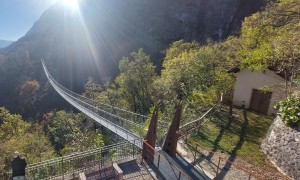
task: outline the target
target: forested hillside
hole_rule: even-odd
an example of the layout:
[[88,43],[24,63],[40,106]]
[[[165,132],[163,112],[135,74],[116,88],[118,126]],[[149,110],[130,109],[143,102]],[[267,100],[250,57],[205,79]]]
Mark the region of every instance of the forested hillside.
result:
[[47,84],[41,65],[40,58],[44,59],[52,74],[60,83],[80,93],[89,76],[93,77],[98,82],[113,81],[119,72],[118,68],[119,60],[124,56],[128,56],[132,52],[142,48],[149,55],[156,66],[156,72],[161,71],[163,52],[172,42],[183,39],[188,42],[194,40],[204,44],[207,38],[219,41],[224,39],[230,34],[239,32],[241,23],[245,16],[257,11],[263,7],[263,0],[250,1],[240,0],[221,1],[217,0],[188,0],[164,1],[156,0],[152,1],[144,0],[114,0],[112,1],[82,1],[80,5],[80,13],[71,12],[59,4],[54,5],[47,10],[33,26],[26,35],[1,52],[0,59],[1,66],[0,71],[0,84],[2,88],[0,94],[0,106],[5,106],[14,112],[21,113],[27,117],[36,115],[36,112],[45,112],[57,108],[61,108],[66,106]]
[[[159,118],[170,121],[174,112],[175,104],[181,101],[183,105],[182,125],[198,117],[208,108],[218,103],[222,94],[225,103],[230,103],[236,76],[227,72],[231,67],[246,68],[254,70],[263,70],[268,68],[285,77],[286,96],[292,98],[294,93],[299,93],[300,73],[300,0],[284,0],[269,3],[265,9],[246,18],[243,22],[239,33],[226,37],[234,31],[239,31],[236,27],[245,14],[237,16],[245,6],[245,1],[185,1],[156,1],[133,0],[127,1],[116,0],[109,3],[105,1],[96,1],[101,3],[82,4],[82,15],[66,13],[62,7],[55,5],[45,12],[26,35],[0,53],[0,106],[6,106],[0,109],[0,171],[7,170],[12,152],[18,150],[27,157],[29,162],[35,162],[89,148],[97,147],[114,142],[114,138],[104,128],[98,130],[91,120],[80,114],[70,111],[70,106],[57,94],[46,80],[41,64],[40,59],[44,58],[50,72],[57,80],[71,89],[99,102],[108,104],[146,115],[151,113],[155,105],[159,105]],[[215,15],[220,9],[214,9],[217,2],[224,8],[220,16]],[[247,7],[249,13],[260,9],[251,3]],[[299,117],[298,105],[293,109],[294,117],[292,122]],[[299,104],[299,96],[293,99]],[[237,8],[232,11],[232,5]]]
[[0,131],[0,141],[1,145],[0,150],[1,155],[0,158],[0,176],[11,169],[11,161],[13,157],[13,152],[18,151],[25,157],[26,157],[29,164],[46,160],[76,152],[111,144],[115,142],[110,132],[104,129],[97,131],[93,121],[89,119],[82,114],[76,114],[71,112],[61,111],[53,111],[48,113],[43,116],[43,119],[35,119],[30,122],[26,122],[20,114],[13,114],[4,108],[0,108],[0,118],[1,122]]
[[215,42],[209,39],[204,46],[196,41],[191,42],[179,41],[173,42],[165,52],[161,74],[155,73],[155,66],[148,55],[141,48],[136,52],[131,53],[131,57],[126,57],[122,58],[119,64],[120,73],[113,83],[108,82],[102,86],[94,82],[91,78],[85,86],[85,96],[116,106],[125,107],[129,110],[143,114],[147,114],[154,105],[160,102],[161,111],[163,118],[170,119],[176,101],[183,101],[185,106],[184,108],[183,121],[190,121],[208,106],[215,104],[219,101],[221,95],[223,92],[225,101],[230,101],[232,96],[235,79],[234,75],[227,73],[227,70],[233,67],[244,68],[255,70],[260,70],[271,69],[277,73],[282,75],[286,78],[285,90],[287,98],[297,91],[299,85],[300,57],[299,10],[300,2],[293,0],[286,0],[276,3],[270,3],[265,11],[260,12],[246,18],[243,24],[240,36],[232,36],[221,42]]

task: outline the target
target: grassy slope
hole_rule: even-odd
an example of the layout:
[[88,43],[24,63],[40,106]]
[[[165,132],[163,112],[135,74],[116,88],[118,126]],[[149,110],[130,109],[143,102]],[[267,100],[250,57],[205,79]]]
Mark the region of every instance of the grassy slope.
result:
[[218,151],[226,153],[230,155],[233,161],[237,157],[241,157],[246,160],[251,164],[259,166],[265,165],[265,161],[266,157],[260,149],[260,145],[271,124],[272,124],[273,118],[263,115],[252,112],[246,111],[245,112],[241,109],[233,108],[232,112],[232,116],[229,115],[229,107],[222,107],[220,111],[214,114],[212,119],[201,128],[198,134],[192,136],[192,139],[206,147],[212,148],[214,151]]

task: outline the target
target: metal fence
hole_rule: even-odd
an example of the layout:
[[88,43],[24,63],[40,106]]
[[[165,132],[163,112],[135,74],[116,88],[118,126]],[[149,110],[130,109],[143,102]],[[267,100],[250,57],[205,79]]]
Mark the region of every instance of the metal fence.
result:
[[[127,140],[136,143],[135,145],[141,148],[142,144],[143,137],[145,133],[144,123],[150,118],[146,116],[141,115],[131,112],[125,110],[98,102],[97,102],[75,93],[69,90],[60,84],[52,77],[42,59],[43,68],[50,83],[55,90],[67,101],[72,105],[85,114],[94,120],[110,130],[115,133]],[[164,137],[164,133],[168,128],[170,124],[163,121],[159,121],[157,134],[158,142],[163,142]],[[136,139],[140,139],[140,141],[132,141]]]
[[[33,164],[28,165],[26,169],[26,178],[29,180],[33,180],[48,179],[58,177],[61,179],[70,179],[78,177],[78,173],[84,171],[85,165],[92,161],[104,159],[111,158],[113,162],[118,162],[126,161],[130,159],[139,158],[141,157],[141,149],[138,148],[133,144],[127,141],[116,144],[99,148],[94,149],[82,152],[74,153],[70,155],[65,156],[49,160]],[[0,179],[9,179],[11,176],[11,172],[0,175]]]
[[158,151],[152,147],[145,141],[144,140],[144,144],[149,148],[153,149],[154,153],[151,153],[151,151],[147,151],[148,155],[153,156],[154,156],[154,159],[152,164],[150,164],[150,166],[154,171],[156,173],[157,177],[164,177],[161,179],[170,179],[185,180],[189,180],[193,179],[180,168],[169,160],[164,154]]
[[[214,171],[214,174],[211,174],[217,179],[224,179],[226,175],[229,179],[235,178],[233,179],[248,179],[246,180],[255,179],[267,179],[265,174],[258,174],[253,172],[248,168],[240,164],[235,163],[231,161],[226,157],[222,156],[219,152],[213,151],[209,148],[205,147],[189,138],[188,143],[189,149],[191,150],[193,155],[192,164],[198,164],[199,166],[203,166],[200,164],[208,164],[212,171]],[[234,171],[229,171],[231,166],[232,167],[236,168],[235,169]],[[204,153],[203,151],[204,150],[208,153]]]

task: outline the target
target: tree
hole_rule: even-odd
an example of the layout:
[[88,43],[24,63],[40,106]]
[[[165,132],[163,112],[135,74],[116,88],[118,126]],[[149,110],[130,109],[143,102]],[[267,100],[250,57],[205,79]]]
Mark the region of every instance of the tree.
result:
[[242,65],[243,68],[247,68],[259,70],[270,68],[274,69],[278,73],[283,74],[286,80],[285,89],[286,87],[286,95],[291,95],[294,82],[300,71],[300,21],[299,23],[300,15],[300,2],[296,0],[283,0],[276,3],[271,3],[264,12],[257,13],[247,18],[243,24],[241,38],[241,48],[240,52]]
[[[224,92],[226,88],[230,86],[227,82],[225,85],[224,81],[231,79],[227,73],[226,74],[226,69],[231,65],[225,57],[224,53],[222,52],[222,48],[226,50],[226,46],[223,44],[217,44],[211,43],[206,45],[200,46],[197,42],[188,43],[181,41],[176,42],[167,50],[166,57],[163,64],[164,70],[163,68],[162,74],[159,80],[160,82],[160,86],[158,85],[155,87],[164,87],[164,90],[158,90],[161,92],[169,93],[168,97],[182,99],[193,99],[197,94],[202,93],[206,93],[213,89],[217,90],[216,95],[217,96],[213,95],[212,102],[218,99],[222,91]],[[175,52],[175,55],[171,54]]]
[[144,53],[143,49],[140,49],[136,52],[131,53],[132,60],[127,57],[123,57],[120,61],[119,66],[121,73],[116,79],[116,84],[120,89],[123,94],[123,98],[125,98],[129,106],[132,111],[141,113],[142,114],[147,114],[150,108],[153,104],[153,101],[151,97],[151,89],[154,79],[156,78],[155,67],[151,61],[149,56]]
[[100,93],[102,90],[101,86],[94,82],[93,78],[89,77],[87,82],[84,87],[85,91],[83,94],[85,97],[92,99],[95,99],[98,93]]
[[64,111],[58,111],[56,112],[52,112],[45,116],[44,123],[44,128],[52,144],[55,148],[56,152],[61,155],[67,154],[76,151],[82,151],[88,148],[92,148],[102,146],[104,145],[104,141],[102,139],[102,134],[93,132],[93,123],[86,119],[85,115],[79,114],[68,113]]
[[39,99],[40,95],[40,85],[38,81],[36,80],[26,80],[21,86],[19,89],[20,107],[22,113],[25,114],[30,114],[27,112],[31,111],[33,111],[36,109],[36,105]]
[[30,129],[30,124],[23,121],[21,116],[17,114],[10,114],[10,112],[6,109],[3,107],[1,107],[0,110],[0,119],[2,122],[2,123],[0,127],[0,140],[6,141],[7,140],[15,136],[18,136],[23,134]]
[[170,48],[166,52],[166,56],[164,60],[161,76],[155,82],[154,88],[159,100],[162,100],[163,107],[163,111],[166,112],[165,117],[169,116],[172,108],[174,107],[174,100],[180,100],[185,102],[183,120],[188,121],[192,120],[199,112],[205,110],[206,107],[216,103],[220,100],[221,93],[227,94],[231,94],[234,79],[225,71],[230,68],[232,64],[229,54],[225,53],[229,48],[233,49],[232,45],[219,43],[210,42],[207,44],[202,46],[196,42],[191,42],[177,41],[172,44]]
[[11,158],[14,151],[19,151],[22,155],[26,157],[29,163],[39,162],[39,161],[51,158],[55,156],[54,151],[52,147],[50,142],[43,132],[41,126],[29,123],[24,121],[20,115],[16,114],[12,114],[6,109],[2,107],[0,110],[0,119],[3,123],[0,126],[0,144],[1,142],[0,151],[0,165],[1,163],[0,170],[0,174],[4,170],[9,170]]

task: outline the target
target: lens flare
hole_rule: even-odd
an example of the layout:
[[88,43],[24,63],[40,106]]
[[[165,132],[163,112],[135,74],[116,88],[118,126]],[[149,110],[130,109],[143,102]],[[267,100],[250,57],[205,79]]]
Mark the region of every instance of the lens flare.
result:
[[78,8],[78,1],[76,0],[59,0],[60,3],[67,8],[71,9],[72,10],[78,10],[79,6]]

